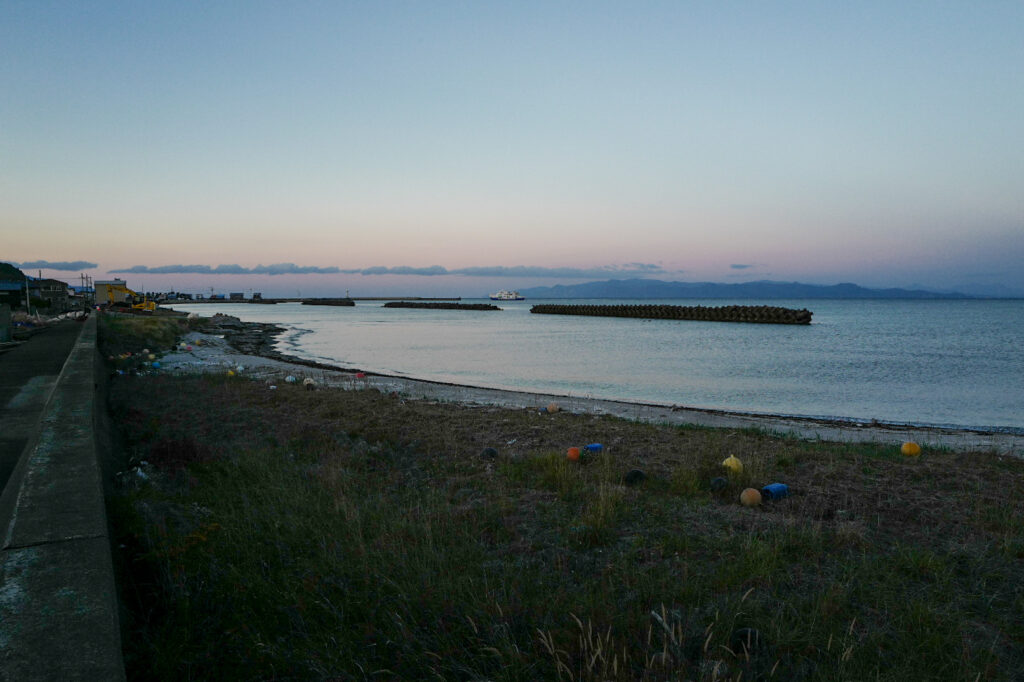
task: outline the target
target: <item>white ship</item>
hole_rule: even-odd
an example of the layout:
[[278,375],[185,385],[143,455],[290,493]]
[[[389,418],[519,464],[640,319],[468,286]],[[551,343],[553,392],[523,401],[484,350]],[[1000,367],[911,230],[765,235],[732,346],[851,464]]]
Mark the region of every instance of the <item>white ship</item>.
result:
[[511,301],[515,301],[526,300],[518,291],[502,290],[490,295],[491,300]]

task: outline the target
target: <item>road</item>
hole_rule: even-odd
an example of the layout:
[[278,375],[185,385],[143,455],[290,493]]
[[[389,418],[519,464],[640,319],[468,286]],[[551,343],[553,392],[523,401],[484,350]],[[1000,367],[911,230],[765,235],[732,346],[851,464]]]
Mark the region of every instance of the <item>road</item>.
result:
[[0,491],[5,486],[30,437],[37,428],[39,417],[64,364],[82,329],[81,322],[65,321],[37,333],[16,348],[0,354],[0,473]]

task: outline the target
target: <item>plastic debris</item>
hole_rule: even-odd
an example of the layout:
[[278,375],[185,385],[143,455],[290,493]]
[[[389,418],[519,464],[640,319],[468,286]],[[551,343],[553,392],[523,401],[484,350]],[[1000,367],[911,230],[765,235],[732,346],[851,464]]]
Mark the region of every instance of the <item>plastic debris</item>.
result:
[[571,461],[579,461],[580,457],[580,447],[569,447],[567,453],[567,458]]
[[643,482],[646,478],[646,474],[641,470],[637,469],[633,469],[626,473],[624,477],[624,482],[630,486],[637,485]]
[[911,457],[915,457],[920,456],[922,449],[916,442],[904,442],[901,447],[901,452],[904,456]]
[[710,483],[710,487],[713,492],[720,492],[724,490],[728,487],[728,479],[724,477],[716,477],[711,479]]
[[762,501],[762,495],[757,489],[751,488],[746,488],[741,493],[739,498],[741,505],[748,507],[754,507],[760,505]]
[[731,455],[722,461],[721,465],[727,469],[733,474],[740,474],[743,470],[743,464],[735,455]]
[[586,445],[583,448],[586,452],[595,454],[603,451],[603,445],[599,443],[594,443]]
[[761,491],[763,498],[770,501],[777,500],[787,497],[789,494],[789,488],[786,484],[780,483],[773,483],[763,487]]

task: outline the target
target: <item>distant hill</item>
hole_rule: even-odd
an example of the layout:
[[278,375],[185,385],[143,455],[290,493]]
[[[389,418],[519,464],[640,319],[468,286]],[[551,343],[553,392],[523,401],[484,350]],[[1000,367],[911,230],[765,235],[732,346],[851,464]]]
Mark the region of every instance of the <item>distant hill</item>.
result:
[[826,286],[789,282],[760,281],[732,284],[704,282],[669,282],[651,279],[628,279],[585,283],[574,285],[558,285],[550,287],[537,287],[519,290],[526,298],[605,298],[640,299],[690,298],[711,299],[967,299],[973,297],[957,292],[937,292],[896,288],[872,289],[849,283]]
[[10,280],[25,281],[25,274],[15,266],[5,262],[0,262],[0,281],[8,281]]

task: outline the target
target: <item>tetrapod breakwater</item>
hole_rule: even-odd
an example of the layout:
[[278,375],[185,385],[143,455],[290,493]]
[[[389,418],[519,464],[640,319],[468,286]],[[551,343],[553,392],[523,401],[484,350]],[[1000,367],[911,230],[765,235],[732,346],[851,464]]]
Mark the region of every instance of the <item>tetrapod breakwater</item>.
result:
[[753,323],[770,324],[789,324],[810,325],[813,312],[804,309],[795,309],[773,306],[688,306],[651,304],[647,305],[581,305],[559,304],[538,304],[531,307],[531,313],[542,314],[573,315],[655,319]]
[[473,310],[477,311],[496,310],[500,310],[499,307],[489,304],[468,304],[456,303],[434,302],[419,302],[395,301],[386,303],[381,307],[390,308],[406,308],[456,310]]

